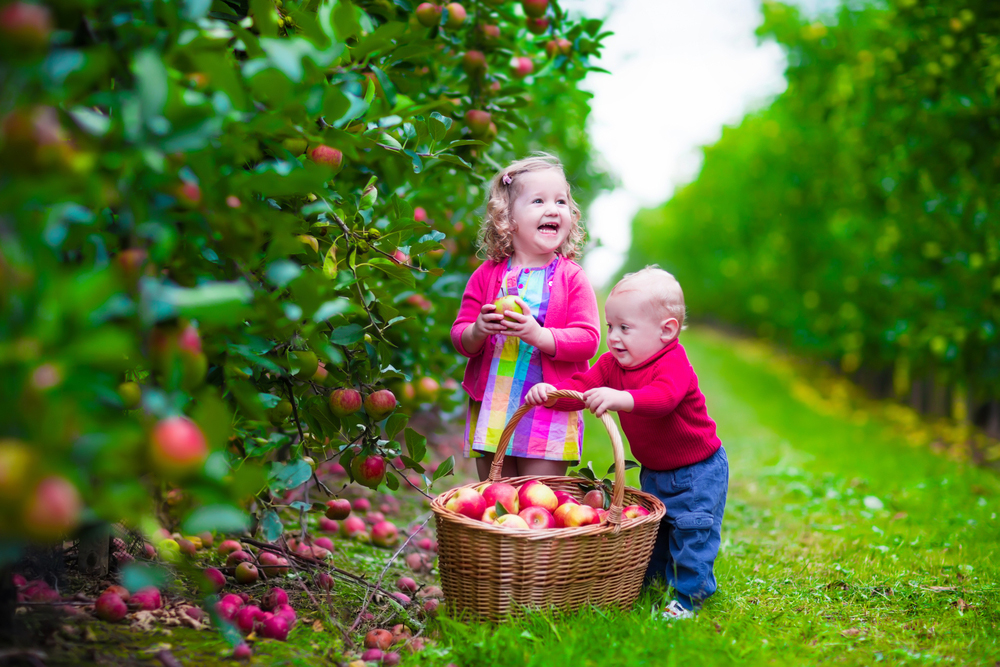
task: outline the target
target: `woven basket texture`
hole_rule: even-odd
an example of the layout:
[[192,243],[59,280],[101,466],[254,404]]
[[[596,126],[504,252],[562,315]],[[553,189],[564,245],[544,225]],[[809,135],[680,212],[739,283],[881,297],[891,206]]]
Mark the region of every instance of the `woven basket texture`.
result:
[[[460,488],[477,488],[481,483],[468,484],[440,494],[431,503],[438,531],[439,563],[444,598],[455,614],[493,620],[522,614],[529,609],[548,608],[571,610],[587,605],[629,607],[638,597],[659,526],[666,512],[660,499],[624,485],[624,449],[614,420],[607,413],[601,418],[611,437],[616,465],[611,507],[605,524],[540,530],[511,529],[471,519],[446,508],[446,503]],[[501,480],[518,487],[530,480],[540,480],[555,491],[562,491],[582,500],[583,494],[580,477],[514,477]],[[489,480],[499,481],[504,453],[518,421],[531,407],[523,404],[507,424],[497,449]],[[640,505],[651,513],[636,519],[622,519],[621,510],[626,505]],[[583,398],[578,392],[562,391],[552,393],[556,398]]]

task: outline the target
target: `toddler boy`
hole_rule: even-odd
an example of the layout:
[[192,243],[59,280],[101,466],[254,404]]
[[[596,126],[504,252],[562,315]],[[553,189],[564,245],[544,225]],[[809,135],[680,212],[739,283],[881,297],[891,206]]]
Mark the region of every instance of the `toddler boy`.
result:
[[555,386],[542,383],[535,385],[526,396],[526,403],[568,410],[580,409],[580,402],[570,399],[550,400],[547,394],[555,388],[582,391],[585,406],[599,417],[609,410],[619,412],[620,421],[634,457],[642,464],[640,476],[642,490],[658,497],[666,505],[666,515],[661,524],[646,575],[647,584],[662,576],[677,594],[661,613],[666,619],[689,618],[718,587],[713,570],[721,541],[721,528],[728,486],[728,461],[698,385],[697,378],[678,339],[686,314],[681,286],[671,274],[654,266],[627,275],[613,288],[605,304],[609,349],[589,371],[578,373]]

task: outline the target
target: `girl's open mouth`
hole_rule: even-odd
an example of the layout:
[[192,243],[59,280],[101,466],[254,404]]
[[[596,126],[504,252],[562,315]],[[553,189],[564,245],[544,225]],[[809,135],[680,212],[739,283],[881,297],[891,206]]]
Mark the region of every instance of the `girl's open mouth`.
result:
[[559,225],[555,223],[544,223],[538,226],[538,230],[544,233],[558,233]]

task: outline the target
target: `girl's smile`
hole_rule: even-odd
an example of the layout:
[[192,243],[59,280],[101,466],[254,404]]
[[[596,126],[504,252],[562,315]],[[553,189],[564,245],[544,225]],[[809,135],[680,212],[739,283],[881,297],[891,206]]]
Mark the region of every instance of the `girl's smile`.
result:
[[566,240],[572,230],[572,216],[567,183],[560,170],[550,169],[526,174],[519,179],[519,192],[511,207],[511,217],[517,227],[513,239],[515,263],[529,267],[546,265]]

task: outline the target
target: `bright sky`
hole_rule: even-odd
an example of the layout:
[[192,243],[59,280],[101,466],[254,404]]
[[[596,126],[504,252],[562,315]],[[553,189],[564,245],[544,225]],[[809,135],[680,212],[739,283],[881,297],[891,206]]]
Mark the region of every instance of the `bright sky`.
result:
[[[677,186],[691,181],[701,164],[700,147],[717,141],[724,125],[736,124],[748,111],[766,104],[785,88],[783,53],[773,41],[759,44],[754,31],[761,21],[760,0],[560,0],[564,9],[592,16],[608,16],[605,28],[616,33],[605,40],[604,56],[598,64],[613,74],[590,74],[583,87],[594,93],[590,129],[593,143],[609,167],[620,179],[621,187],[595,200],[586,217],[590,237],[600,239],[603,247],[589,251],[584,264],[594,286],[603,286],[620,267],[631,241],[631,220],[640,207],[654,207],[666,201]],[[808,10],[829,6],[833,0],[799,0]]]

